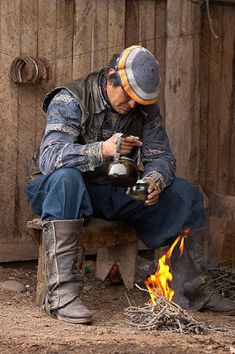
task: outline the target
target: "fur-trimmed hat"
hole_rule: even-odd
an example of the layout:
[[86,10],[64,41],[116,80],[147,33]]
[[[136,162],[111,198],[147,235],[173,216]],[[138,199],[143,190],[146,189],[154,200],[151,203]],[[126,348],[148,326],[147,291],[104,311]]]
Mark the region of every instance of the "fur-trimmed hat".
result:
[[145,105],[156,103],[158,94],[158,90],[160,82],[159,67],[159,63],[151,52],[145,48],[138,45],[134,45],[123,50],[117,59],[116,68],[116,72],[118,76],[121,86],[130,97],[140,104]]

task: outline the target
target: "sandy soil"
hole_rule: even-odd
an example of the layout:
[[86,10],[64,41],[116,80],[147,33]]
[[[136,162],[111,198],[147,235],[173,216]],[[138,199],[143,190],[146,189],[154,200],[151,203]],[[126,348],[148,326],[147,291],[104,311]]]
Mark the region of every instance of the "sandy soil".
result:
[[[91,325],[75,325],[55,320],[47,316],[34,304],[36,281],[36,262],[19,262],[21,263],[1,264],[0,269],[0,281],[10,280],[21,282],[25,287],[25,291],[21,293],[0,289],[0,354],[37,353],[46,353],[50,354],[61,353],[79,353],[86,354],[97,353],[112,354],[129,353],[148,354],[159,353],[164,354],[177,353],[181,354],[186,353],[235,353],[235,331],[229,330],[225,332],[206,335],[185,335],[156,331],[141,331],[127,324],[123,311],[128,306],[127,295],[131,302],[141,306],[148,302],[148,294],[136,289],[127,291],[122,284],[112,284],[102,283],[94,279],[92,273],[86,275],[86,280],[83,299],[86,304],[94,313],[95,322]],[[204,313],[195,313],[194,316],[210,325],[222,327],[235,327],[235,318],[219,314],[208,312]]]

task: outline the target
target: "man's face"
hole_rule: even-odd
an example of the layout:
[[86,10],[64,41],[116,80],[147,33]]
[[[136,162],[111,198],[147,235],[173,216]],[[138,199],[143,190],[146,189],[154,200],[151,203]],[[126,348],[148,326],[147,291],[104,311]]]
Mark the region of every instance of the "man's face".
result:
[[107,94],[112,107],[112,108],[120,114],[126,114],[131,110],[136,107],[138,103],[129,96],[127,94],[122,88],[121,86],[115,86],[109,81],[107,81]]

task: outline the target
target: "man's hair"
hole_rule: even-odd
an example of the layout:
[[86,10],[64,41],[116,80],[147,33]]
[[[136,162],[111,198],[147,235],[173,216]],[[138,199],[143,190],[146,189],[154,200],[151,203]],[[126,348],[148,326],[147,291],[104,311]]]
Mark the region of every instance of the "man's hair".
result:
[[[112,83],[114,87],[115,86],[120,86],[120,82],[118,78],[118,76],[116,72],[116,68],[117,60],[120,55],[120,53],[115,53],[117,54],[114,54],[110,61],[105,69],[106,79]],[[115,71],[114,73],[110,74],[108,74],[108,72],[110,69],[114,69]]]

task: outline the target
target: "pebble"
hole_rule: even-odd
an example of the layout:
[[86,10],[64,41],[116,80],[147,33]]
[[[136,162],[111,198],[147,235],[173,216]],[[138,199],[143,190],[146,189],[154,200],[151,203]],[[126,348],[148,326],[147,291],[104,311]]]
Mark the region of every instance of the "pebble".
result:
[[9,290],[14,292],[19,293],[25,292],[25,287],[22,283],[12,280],[8,280],[0,282],[0,288],[2,289]]

